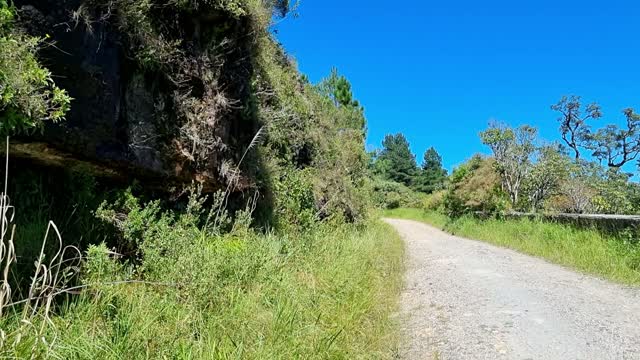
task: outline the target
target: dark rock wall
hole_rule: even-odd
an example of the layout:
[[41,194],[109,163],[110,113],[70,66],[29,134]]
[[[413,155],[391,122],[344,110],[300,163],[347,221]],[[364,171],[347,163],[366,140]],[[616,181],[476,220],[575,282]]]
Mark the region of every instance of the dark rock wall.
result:
[[126,161],[130,159],[127,149],[126,127],[121,118],[123,80],[127,80],[123,70],[126,65],[120,48],[121,42],[119,35],[109,30],[106,24],[96,23],[91,35],[71,21],[71,12],[79,6],[79,1],[23,1],[15,1],[20,11],[20,22],[30,34],[55,39],[54,45],[45,47],[41,53],[42,62],[51,70],[57,83],[73,97],[72,108],[63,124],[51,124],[46,127],[44,138],[48,142],[83,157],[99,159],[106,161]]
[[[80,160],[99,163],[149,178],[171,178],[186,181],[199,178],[213,188],[220,177],[219,168],[223,159],[236,160],[249,142],[258,127],[248,105],[251,97],[251,46],[248,41],[236,43],[231,50],[226,49],[224,65],[219,79],[214,79],[237,103],[231,111],[227,111],[222,119],[217,119],[215,133],[222,145],[220,152],[209,156],[204,169],[191,164],[177,155],[176,146],[180,124],[171,100],[175,90],[162,74],[142,69],[133,58],[126,35],[111,21],[95,21],[90,28],[73,20],[72,14],[83,2],[79,0],[16,0],[15,4],[20,11],[20,25],[31,34],[52,39],[54,43],[41,51],[42,63],[50,69],[58,85],[67,90],[74,100],[65,122],[57,124],[47,124],[44,133],[19,139],[24,142],[45,143]],[[202,48],[204,41],[201,28],[214,29],[219,18],[213,17],[205,24],[203,19],[187,19],[195,25],[192,33],[185,35],[185,42],[192,49]],[[247,35],[238,33],[246,30],[241,21],[235,21],[235,26],[229,27],[229,21],[225,20],[224,28],[237,32],[232,38],[247,39]],[[194,96],[198,96],[198,86],[194,86]],[[197,81],[210,81],[213,79],[197,79]]]

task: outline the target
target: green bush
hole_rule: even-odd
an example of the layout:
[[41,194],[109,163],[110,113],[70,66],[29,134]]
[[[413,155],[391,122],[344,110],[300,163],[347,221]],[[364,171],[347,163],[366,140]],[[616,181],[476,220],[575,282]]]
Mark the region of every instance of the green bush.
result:
[[400,183],[389,181],[377,177],[372,180],[371,189],[375,204],[379,207],[387,209],[393,209],[401,207],[413,207],[417,208],[421,207],[423,202],[427,198],[425,194],[416,192],[404,185]]
[[[11,330],[20,325],[20,314],[1,318],[0,327],[8,333],[0,352],[1,357],[50,357],[84,359],[139,358],[241,358],[245,359],[290,358],[391,358],[396,348],[395,325],[391,317],[397,308],[397,295],[401,288],[402,260],[402,241],[390,227],[378,222],[369,222],[364,226],[321,222],[310,231],[287,234],[258,234],[241,225],[234,225],[229,233],[219,231],[217,218],[218,208],[209,209],[201,197],[193,196],[185,210],[180,212],[162,210],[155,201],[144,205],[126,195],[125,202],[102,208],[103,215],[114,215],[127,238],[139,246],[138,256],[125,263],[103,245],[89,247],[80,282],[87,287],[76,298],[68,298],[50,314],[51,324],[43,318],[17,332]],[[45,329],[41,334],[31,329]],[[128,213],[121,213],[124,204]]]
[[0,134],[7,135],[17,132],[23,132],[42,127],[45,121],[56,122],[62,120],[69,109],[71,99],[66,92],[55,85],[51,73],[39,63],[35,56],[45,40],[25,35],[14,27],[15,10],[4,0],[0,0]]
[[282,231],[308,229],[313,226],[318,218],[313,186],[310,172],[293,169],[283,170],[281,177],[274,184],[274,191],[280,196],[276,196],[275,213],[278,222],[278,226]]
[[500,178],[495,167],[495,160],[476,155],[458,168],[454,170],[447,193],[444,197],[444,207],[446,214],[452,217],[457,217],[474,212],[482,212],[488,214],[495,214],[507,209],[509,203],[500,185]]
[[432,211],[444,211],[445,201],[447,194],[447,190],[441,190],[428,195],[424,200],[422,206],[425,210]]

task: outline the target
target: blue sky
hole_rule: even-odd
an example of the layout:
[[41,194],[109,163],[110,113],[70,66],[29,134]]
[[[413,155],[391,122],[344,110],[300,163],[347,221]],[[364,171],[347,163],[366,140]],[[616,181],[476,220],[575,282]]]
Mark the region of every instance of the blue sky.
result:
[[434,146],[443,157],[445,166],[450,169],[477,152],[486,152],[477,135],[493,119],[515,125],[527,123],[539,128],[543,138],[550,141],[559,140],[556,115],[549,107],[563,95],[580,94],[586,102],[597,101],[603,107],[604,117],[595,124],[618,123],[623,120],[621,110],[626,107],[640,108],[640,2],[632,0],[623,1],[561,0],[518,1],[488,0],[480,2],[474,0],[450,1],[302,0],[298,9],[299,17],[286,19],[277,25],[278,38],[297,61],[300,69],[315,82],[325,77],[334,65],[351,81],[355,95],[365,107],[368,124],[368,145],[379,147],[384,134],[402,132],[407,136],[419,161],[426,147]]

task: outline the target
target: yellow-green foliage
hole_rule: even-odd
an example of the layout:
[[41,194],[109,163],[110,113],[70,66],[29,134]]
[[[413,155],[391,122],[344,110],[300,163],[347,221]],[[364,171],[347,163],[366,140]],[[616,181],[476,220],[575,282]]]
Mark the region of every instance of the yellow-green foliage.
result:
[[279,170],[281,171],[279,179],[274,182],[274,191],[277,195],[275,199],[275,216],[277,221],[278,229],[283,232],[294,231],[301,229],[309,229],[314,226],[318,219],[319,215],[316,210],[314,192],[312,180],[313,174],[307,170],[297,170],[294,168],[286,168]]
[[445,200],[447,195],[447,190],[441,190],[428,195],[423,201],[422,206],[425,210],[436,211],[444,211]]
[[323,84],[315,86],[307,82],[298,71],[279,45],[266,33],[259,39],[254,86],[259,106],[259,116],[267,128],[266,154],[270,154],[272,177],[279,178],[290,171],[291,164],[295,168],[307,168],[313,185],[317,212],[321,218],[333,215],[341,215],[352,220],[363,219],[368,202],[364,187],[367,157],[364,148],[364,136],[361,122],[353,120],[362,115],[353,113],[362,109],[337,104],[323,89]]
[[384,211],[383,214],[385,217],[392,218],[406,219],[420,221],[427,223],[438,228],[443,229],[450,220],[450,218],[443,214],[438,212],[432,211],[426,211],[422,209],[414,208],[398,208]]
[[[20,324],[18,317],[6,316],[0,322],[8,337],[0,351],[0,357],[48,357],[72,359],[170,358],[175,359],[323,359],[332,358],[355,359],[392,359],[397,348],[396,326],[391,317],[397,307],[397,296],[401,287],[403,248],[398,235],[387,225],[374,221],[358,226],[336,222],[322,224],[305,233],[257,235],[242,224],[226,235],[217,233],[213,217],[201,224],[207,214],[200,201],[193,200],[184,214],[163,212],[153,203],[143,207],[129,200],[129,214],[121,225],[133,242],[139,243],[141,264],[134,266],[114,260],[104,245],[90,248],[81,281],[88,286],[78,297],[69,298],[56,310],[51,323]],[[45,330],[32,355],[33,336],[42,324]]]
[[52,75],[46,68],[42,67],[36,58],[36,53],[43,43],[42,39],[32,37],[22,33],[14,28],[14,11],[5,0],[0,0],[0,134],[8,135],[16,131],[26,131],[43,126],[44,121],[59,121],[63,119],[69,108],[71,99],[65,91],[55,86]]
[[376,205],[385,209],[393,209],[403,207],[416,208],[420,208],[422,204],[427,198],[426,194],[417,192],[408,187],[403,184],[397,182],[385,180],[377,176],[372,178],[369,185],[370,186],[373,200]]
[[500,177],[495,166],[495,160],[476,155],[458,168],[453,171],[447,195],[445,197],[444,204],[447,213],[452,216],[458,216],[462,214],[476,211],[485,212],[495,212],[504,209],[507,205],[504,195],[500,188]]

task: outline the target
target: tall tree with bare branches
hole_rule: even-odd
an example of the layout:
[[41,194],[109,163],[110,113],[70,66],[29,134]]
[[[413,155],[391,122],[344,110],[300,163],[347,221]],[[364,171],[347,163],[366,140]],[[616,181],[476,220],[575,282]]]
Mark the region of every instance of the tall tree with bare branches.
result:
[[544,202],[559,191],[563,182],[569,175],[569,171],[572,165],[570,157],[560,151],[557,145],[553,144],[540,147],[537,151],[537,161],[533,166],[525,182],[525,189],[527,193],[530,208],[533,212],[540,210],[544,204]]
[[537,135],[537,129],[526,125],[513,129],[501,124],[491,124],[489,128],[480,134],[483,143],[491,148],[495,159],[497,168],[502,180],[503,188],[509,196],[512,207],[517,207],[520,198],[521,188],[531,169],[531,159],[536,150],[535,139]]
[[602,113],[599,105],[595,103],[590,104],[585,107],[583,112],[581,97],[573,95],[571,97],[563,96],[557,104],[551,106],[551,109],[560,113],[561,115],[558,119],[560,126],[561,137],[566,145],[573,150],[576,161],[580,158],[580,148],[584,148],[588,147],[590,135],[590,128],[586,121],[593,119],[597,119],[601,117]]
[[627,163],[636,159],[640,154],[640,114],[637,114],[632,108],[628,108],[622,111],[626,119],[626,128],[620,128],[616,125],[608,125],[590,136],[590,143],[589,147],[594,151],[593,156],[604,162],[611,168],[619,168]]

